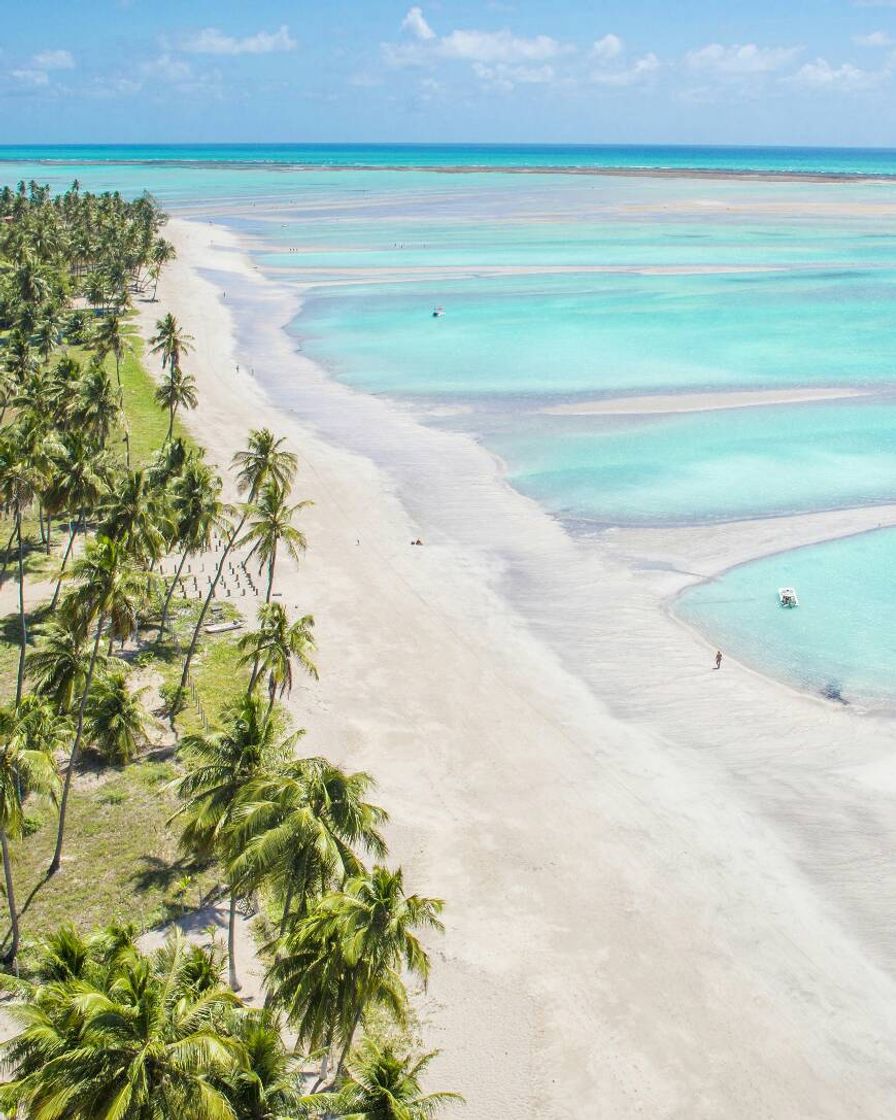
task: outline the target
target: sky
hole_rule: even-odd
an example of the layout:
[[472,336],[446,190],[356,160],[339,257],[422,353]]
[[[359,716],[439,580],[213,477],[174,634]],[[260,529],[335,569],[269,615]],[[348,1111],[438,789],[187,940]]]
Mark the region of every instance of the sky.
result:
[[0,11],[0,143],[231,142],[454,142],[768,144],[896,147],[896,0],[517,0],[404,3],[387,0],[49,0],[31,4],[6,0]]

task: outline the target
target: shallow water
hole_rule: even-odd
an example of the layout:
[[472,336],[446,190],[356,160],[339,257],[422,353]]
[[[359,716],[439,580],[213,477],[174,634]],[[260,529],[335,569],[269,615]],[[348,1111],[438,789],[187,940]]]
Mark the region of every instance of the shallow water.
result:
[[[465,431],[503,459],[509,481],[578,531],[591,533],[610,523],[693,523],[827,509],[893,500],[896,474],[896,183],[813,183],[595,177],[551,174],[550,165],[710,167],[896,174],[895,153],[782,152],[749,150],[348,149],[248,148],[5,151],[7,179],[30,178],[134,192],[147,186],[176,213],[223,222],[249,238],[258,265],[305,292],[305,306],[291,328],[301,348],[347,386],[398,400],[423,422]],[[780,662],[772,653],[780,615],[716,601],[708,589],[697,622],[726,646],[742,645],[769,670],[795,680],[804,665],[807,683],[861,677],[860,649],[848,666],[843,598],[829,597],[825,610],[842,612],[822,627],[799,621],[807,637]],[[639,416],[549,415],[551,405],[616,395],[827,386],[868,390],[866,399],[682,414]],[[535,174],[435,174],[413,168],[443,164],[535,167]],[[824,578],[846,582],[852,557],[847,545],[833,546]],[[882,598],[892,603],[884,550],[866,555]]]
[[[882,699],[896,703],[896,596],[892,585],[896,566],[896,531],[883,530],[791,551],[737,567],[715,580],[684,594],[675,605],[680,615],[723,644],[726,653],[796,686],[849,702],[874,703]],[[780,586],[794,586],[801,604],[794,610],[781,608],[776,593]]]

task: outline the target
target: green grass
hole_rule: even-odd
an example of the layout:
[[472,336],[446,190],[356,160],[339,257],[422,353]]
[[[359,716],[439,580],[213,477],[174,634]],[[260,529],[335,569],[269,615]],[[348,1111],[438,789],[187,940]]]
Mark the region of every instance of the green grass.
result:
[[[168,427],[167,413],[160,409],[155,400],[156,383],[142,364],[144,341],[134,333],[129,339],[131,348],[123,358],[120,369],[125,412],[128,419],[130,434],[132,465],[139,466],[146,464],[164,443]],[[183,439],[188,443],[194,443],[176,417],[174,435]],[[107,367],[114,378],[114,359],[110,357],[106,359]]]
[[68,810],[65,846],[61,871],[49,881],[45,876],[56,841],[56,810],[48,804],[29,804],[29,822],[36,830],[13,847],[13,867],[21,918],[24,960],[27,966],[28,946],[43,933],[69,921],[85,932],[113,921],[134,923],[143,930],[192,909],[218,881],[213,870],[194,866],[178,857],[175,827],[166,823],[178,805],[170,783],[178,772],[172,760],[149,756],[120,770],[112,768],[82,771],[74,781]]

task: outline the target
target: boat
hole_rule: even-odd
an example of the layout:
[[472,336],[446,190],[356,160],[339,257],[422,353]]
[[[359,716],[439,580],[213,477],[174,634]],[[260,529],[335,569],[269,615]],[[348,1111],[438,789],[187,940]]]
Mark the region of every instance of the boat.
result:
[[444,314],[444,310],[441,306],[434,308],[432,313],[432,317],[442,317]]
[[782,607],[794,608],[799,606],[799,600],[795,589],[790,587],[782,587],[778,591],[779,602]]

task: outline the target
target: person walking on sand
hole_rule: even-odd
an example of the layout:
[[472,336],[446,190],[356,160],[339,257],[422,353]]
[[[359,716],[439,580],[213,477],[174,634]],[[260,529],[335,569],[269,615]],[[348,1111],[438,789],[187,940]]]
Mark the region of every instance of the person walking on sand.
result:
[[723,656],[720,650],[717,650],[715,657],[715,669],[719,670],[721,666]]

